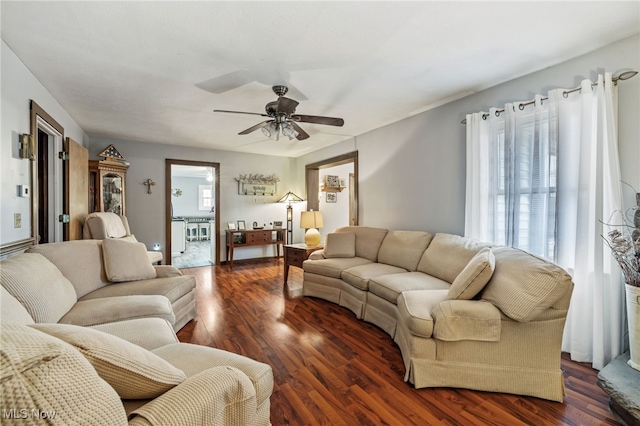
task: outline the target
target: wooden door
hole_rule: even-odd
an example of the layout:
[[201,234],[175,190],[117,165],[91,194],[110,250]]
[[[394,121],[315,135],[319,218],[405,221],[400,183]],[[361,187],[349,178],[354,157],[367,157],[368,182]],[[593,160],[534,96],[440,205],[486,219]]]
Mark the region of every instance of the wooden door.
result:
[[88,196],[89,192],[88,177],[88,150],[78,143],[67,137],[65,143],[65,150],[69,156],[68,161],[65,162],[65,185],[64,189],[65,199],[65,213],[70,215],[70,219],[69,223],[65,224],[65,240],[77,240],[83,238],[83,227],[84,221],[88,213]]

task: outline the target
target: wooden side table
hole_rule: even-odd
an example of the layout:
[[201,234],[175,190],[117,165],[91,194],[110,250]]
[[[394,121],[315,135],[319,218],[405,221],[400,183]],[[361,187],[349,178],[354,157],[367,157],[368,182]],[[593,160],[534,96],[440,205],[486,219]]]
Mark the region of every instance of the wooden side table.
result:
[[289,266],[295,266],[302,268],[303,261],[308,259],[309,255],[314,251],[323,249],[323,245],[312,246],[308,246],[305,244],[289,244],[284,246],[284,283],[287,284],[289,268]]
[[233,268],[233,263],[234,249],[240,247],[267,245],[276,245],[276,258],[280,256],[280,245],[284,245],[286,236],[284,229],[268,229],[266,230],[226,230],[226,239],[227,255],[226,260],[230,267]]

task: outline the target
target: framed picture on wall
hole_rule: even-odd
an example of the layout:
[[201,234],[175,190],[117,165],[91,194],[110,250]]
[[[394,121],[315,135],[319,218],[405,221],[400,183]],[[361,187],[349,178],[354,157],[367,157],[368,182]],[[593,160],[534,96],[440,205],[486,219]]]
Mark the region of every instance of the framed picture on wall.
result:
[[283,222],[281,221],[273,221],[273,229],[281,229],[282,227]]
[[329,203],[336,203],[337,201],[337,193],[335,192],[326,192],[326,202]]
[[238,226],[238,230],[244,230],[246,229],[245,222],[244,220],[241,220],[237,221]]
[[228,222],[227,227],[228,225],[228,230],[234,231],[235,229],[236,231],[236,227],[235,223],[231,222]]
[[340,186],[340,180],[339,176],[331,175],[325,175],[324,178],[325,178],[325,182],[324,183],[326,187],[337,188],[341,187]]

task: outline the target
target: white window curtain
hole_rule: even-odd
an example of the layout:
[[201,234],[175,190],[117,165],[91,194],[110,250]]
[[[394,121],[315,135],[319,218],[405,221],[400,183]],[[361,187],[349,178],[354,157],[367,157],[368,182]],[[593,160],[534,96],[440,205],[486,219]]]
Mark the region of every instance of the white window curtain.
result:
[[530,107],[526,103],[506,104],[504,110],[493,109],[487,114],[480,113],[468,115],[467,148],[466,235],[481,240],[520,248],[547,259],[553,260],[555,251],[557,173],[557,122],[555,105],[543,101],[542,96],[537,96]]
[[617,89],[608,73],[598,76],[597,84],[585,79],[578,92],[559,89],[550,92],[547,99],[537,95],[532,106],[528,102],[505,105],[504,111],[495,110],[467,115],[467,174],[465,235],[486,241],[518,247],[557,263],[572,275],[575,285],[563,338],[563,351],[569,352],[573,360],[591,362],[594,368],[600,369],[624,350],[626,324],[624,310],[624,284],[619,268],[601,237],[608,231],[603,225],[615,210],[622,210],[619,160],[617,146]]

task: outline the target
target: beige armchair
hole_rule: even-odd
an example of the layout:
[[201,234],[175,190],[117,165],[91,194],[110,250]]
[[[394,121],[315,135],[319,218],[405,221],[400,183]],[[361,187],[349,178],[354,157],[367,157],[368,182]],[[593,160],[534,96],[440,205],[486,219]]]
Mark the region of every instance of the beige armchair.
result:
[[[111,212],[96,212],[88,215],[85,220],[83,230],[83,239],[93,239],[102,240],[112,238],[126,239],[137,243],[137,240],[130,230],[126,216],[121,216]],[[163,259],[163,253],[156,251],[149,251],[148,253],[151,263],[161,263]]]

